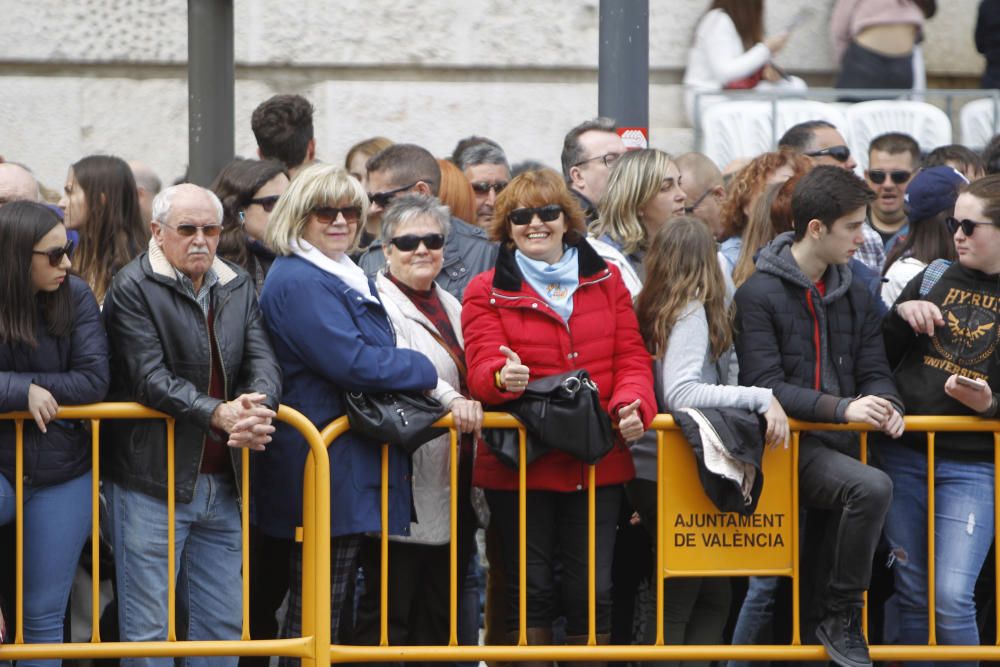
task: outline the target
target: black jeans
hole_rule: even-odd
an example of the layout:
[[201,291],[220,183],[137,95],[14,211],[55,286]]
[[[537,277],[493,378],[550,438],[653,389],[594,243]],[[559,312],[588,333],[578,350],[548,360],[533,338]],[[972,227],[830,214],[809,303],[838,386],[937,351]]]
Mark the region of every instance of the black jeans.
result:
[[[834,88],[860,88],[911,89],[913,85],[913,73],[912,54],[901,56],[889,56],[872,51],[852,40],[841,62],[841,68]],[[862,101],[868,99],[880,99],[877,94],[869,97],[856,97],[844,98],[840,101]]]
[[[682,577],[666,579],[664,583],[664,644],[705,645],[722,644],[724,630],[730,614],[732,595],[730,579],[725,577]],[[656,482],[643,479],[636,479],[626,485],[627,496],[641,518],[641,523],[651,535],[655,552],[657,524],[657,495]],[[647,635],[641,639],[645,644],[655,642],[656,625],[655,614],[644,623]],[[709,661],[661,662],[645,663],[662,667],[679,665],[708,667]],[[658,580],[654,565],[653,582]]]
[[[588,626],[588,567],[587,490],[573,492],[527,491],[526,533],[527,627],[549,628],[559,609],[566,615],[568,636],[586,635]],[[595,555],[596,629],[599,634],[608,634],[611,622],[611,568],[618,514],[623,492],[621,484],[596,488],[595,509]],[[518,628],[518,491],[485,490],[491,517],[499,535],[507,584],[508,611],[507,622],[508,632]],[[560,579],[557,585],[553,566],[557,562],[561,563]]]
[[801,503],[807,507],[841,511],[840,515],[826,604],[828,612],[841,611],[850,606],[862,606],[864,593],[870,585],[873,558],[892,497],[892,482],[884,472],[862,463],[856,459],[826,446],[814,437],[806,436],[800,440],[799,457],[799,491]]

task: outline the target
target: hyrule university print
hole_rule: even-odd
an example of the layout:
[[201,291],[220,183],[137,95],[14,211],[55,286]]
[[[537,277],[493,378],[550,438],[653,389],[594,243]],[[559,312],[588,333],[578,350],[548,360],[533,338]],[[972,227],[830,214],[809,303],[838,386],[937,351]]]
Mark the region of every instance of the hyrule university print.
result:
[[938,356],[927,355],[924,360],[925,364],[949,373],[960,373],[967,376],[988,380],[989,361],[996,350],[998,342],[998,325],[1000,300],[995,296],[957,288],[951,288],[941,303],[941,311],[946,325],[938,328],[936,334],[932,339],[934,349]]

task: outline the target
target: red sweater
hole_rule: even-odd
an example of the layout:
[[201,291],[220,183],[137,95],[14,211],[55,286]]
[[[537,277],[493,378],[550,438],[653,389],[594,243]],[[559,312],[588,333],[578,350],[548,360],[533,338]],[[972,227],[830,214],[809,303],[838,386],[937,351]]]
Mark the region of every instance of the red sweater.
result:
[[[519,396],[496,388],[494,375],[506,362],[498,347],[505,345],[516,352],[535,379],[584,367],[598,386],[602,405],[614,419],[619,409],[641,398],[640,415],[647,428],[656,413],[650,357],[642,341],[629,293],[615,267],[609,267],[586,242],[579,243],[580,285],[573,297],[574,309],[567,325],[523,279],[511,250],[501,247],[495,269],[476,276],[465,289],[462,321],[471,396],[502,412],[504,403]],[[586,465],[565,452],[551,450],[527,467],[527,488],[537,490],[573,491],[587,487]],[[517,489],[517,471],[501,463],[481,441],[475,464],[473,484],[484,488],[510,490]],[[613,449],[597,464],[596,477],[598,486],[622,483],[635,477],[631,454],[619,437]]]

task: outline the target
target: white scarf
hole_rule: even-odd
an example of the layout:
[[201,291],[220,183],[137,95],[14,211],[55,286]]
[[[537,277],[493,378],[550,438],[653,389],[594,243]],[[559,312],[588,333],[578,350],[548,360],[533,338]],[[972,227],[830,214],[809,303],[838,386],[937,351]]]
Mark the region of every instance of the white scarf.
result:
[[294,254],[342,280],[349,287],[353,289],[372,302],[379,303],[378,299],[373,293],[371,285],[367,276],[361,268],[351,260],[347,254],[342,254],[339,260],[334,260],[317,249],[304,239],[298,239],[290,244]]

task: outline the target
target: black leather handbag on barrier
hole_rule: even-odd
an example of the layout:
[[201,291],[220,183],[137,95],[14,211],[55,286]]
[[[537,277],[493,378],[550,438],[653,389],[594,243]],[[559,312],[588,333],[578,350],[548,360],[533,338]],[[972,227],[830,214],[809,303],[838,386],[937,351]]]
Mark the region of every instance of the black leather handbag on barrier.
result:
[[[527,464],[551,449],[564,451],[589,464],[594,464],[610,451],[614,443],[610,418],[600,405],[598,388],[584,368],[531,381],[520,397],[499,407],[515,416],[526,428]],[[519,458],[518,433],[513,430],[488,429],[484,435],[486,443],[500,460],[513,467],[517,467]]]
[[430,426],[447,413],[447,409],[438,401],[421,392],[344,392],[345,409],[352,431],[382,443],[397,445],[410,455],[423,444],[448,432],[447,428],[435,428]]

